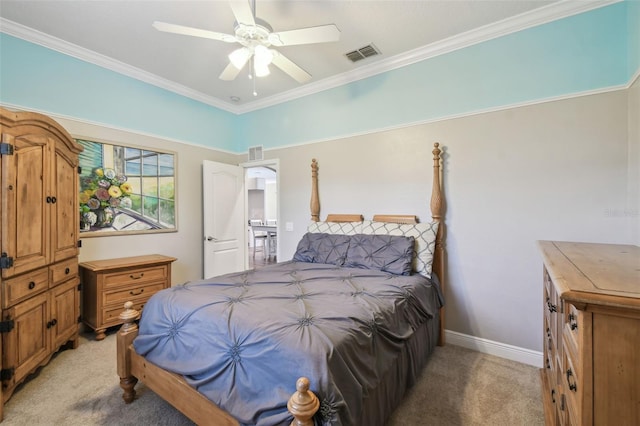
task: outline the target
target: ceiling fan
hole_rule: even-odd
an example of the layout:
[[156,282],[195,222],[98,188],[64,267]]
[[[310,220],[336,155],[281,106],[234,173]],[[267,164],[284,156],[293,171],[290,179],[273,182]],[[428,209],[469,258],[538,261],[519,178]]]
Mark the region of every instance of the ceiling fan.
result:
[[157,21],[153,22],[153,27],[160,31],[210,39],[231,43],[239,43],[242,47],[235,50],[229,55],[230,62],[220,75],[221,80],[233,81],[253,56],[253,73],[260,78],[269,74],[269,65],[272,63],[301,84],[311,79],[311,75],[271,46],[277,47],[338,41],[341,33],[335,24],[331,24],[279,32],[274,32],[271,26],[265,21],[256,17],[255,12],[255,0],[250,4],[250,0],[230,1],[231,8],[236,20],[234,24],[234,35]]

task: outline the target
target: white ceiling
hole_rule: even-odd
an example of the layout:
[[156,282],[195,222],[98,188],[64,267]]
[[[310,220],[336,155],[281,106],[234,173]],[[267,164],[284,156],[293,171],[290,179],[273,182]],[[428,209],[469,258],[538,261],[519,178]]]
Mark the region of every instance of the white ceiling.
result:
[[[239,46],[219,41],[159,32],[151,26],[157,20],[214,31],[233,34],[234,18],[228,1],[152,0],[134,1],[0,0],[0,31],[37,43],[230,111],[240,113],[343,84],[476,42],[595,7],[596,2],[545,0],[420,0],[406,1],[256,0],[256,15],[270,24],[275,32],[334,23],[341,32],[340,42],[279,47],[280,51],[313,76],[309,82],[300,84],[272,65],[270,76],[255,79],[257,96],[253,96],[253,83],[245,69],[233,82],[223,81],[217,77],[228,64],[228,54]],[[382,54],[353,63],[344,54],[372,43],[380,50]]]

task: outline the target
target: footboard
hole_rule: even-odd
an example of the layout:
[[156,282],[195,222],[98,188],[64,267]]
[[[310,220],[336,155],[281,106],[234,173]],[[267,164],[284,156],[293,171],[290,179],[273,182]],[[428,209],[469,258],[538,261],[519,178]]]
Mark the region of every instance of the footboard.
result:
[[[131,403],[135,397],[135,386],[139,378],[150,389],[197,424],[214,424],[222,426],[235,426],[239,424],[230,414],[220,408],[189,385],[182,376],[165,370],[149,362],[135,352],[132,343],[138,333],[138,327],[135,322],[140,316],[139,312],[132,308],[132,302],[125,302],[125,310],[118,316],[123,320],[123,324],[117,336],[117,369],[125,403]],[[310,384],[308,378],[302,377],[296,381],[296,390],[288,401],[287,408],[294,418],[290,426],[313,426],[312,418],[320,406],[316,396],[309,389]]]

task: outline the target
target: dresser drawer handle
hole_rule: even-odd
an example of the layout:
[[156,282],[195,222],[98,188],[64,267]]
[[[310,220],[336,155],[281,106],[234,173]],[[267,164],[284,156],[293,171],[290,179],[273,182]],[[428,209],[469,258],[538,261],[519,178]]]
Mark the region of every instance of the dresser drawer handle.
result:
[[557,312],[557,306],[551,303],[548,297],[547,299],[547,305],[549,312],[554,313],[552,312]]
[[556,402],[555,395],[555,391],[556,393],[555,389],[552,389],[551,392],[552,403],[556,404],[554,403]]
[[130,295],[135,296],[142,294],[144,291],[144,289],[142,289],[138,292],[130,291]]
[[130,276],[130,278],[136,280],[142,278],[144,275],[144,273],[140,273],[138,276],[134,276],[132,273]]
[[577,319],[576,319],[575,315],[571,314],[569,314],[568,319],[569,319],[570,327],[571,330],[576,330],[578,327]]
[[64,272],[65,274],[69,274],[70,272],[70,268],[66,267]]
[[35,282],[31,281],[30,283],[29,281],[28,288],[30,290],[34,289],[36,285]]
[[568,370],[567,368],[566,374],[567,382],[569,386],[569,389],[574,392],[577,392],[577,384],[574,382],[572,385],[570,378],[571,378],[573,374],[571,368],[569,368]]

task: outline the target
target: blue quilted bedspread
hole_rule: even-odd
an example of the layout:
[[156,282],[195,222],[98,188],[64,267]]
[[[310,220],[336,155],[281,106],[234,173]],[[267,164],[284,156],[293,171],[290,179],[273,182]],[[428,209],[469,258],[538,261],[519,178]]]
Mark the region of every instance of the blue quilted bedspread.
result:
[[301,375],[310,378],[312,388],[321,402],[316,424],[350,425],[358,423],[363,400],[378,384],[399,353],[404,342],[410,338],[419,325],[436,315],[441,303],[438,288],[421,275],[399,276],[375,270],[348,268],[316,263],[284,262],[261,269],[241,272],[173,287],[155,294],[144,307],[138,336],[134,342],[135,350],[158,366],[184,376],[189,383],[244,425],[288,425],[292,418],[286,408],[287,400],[295,390],[295,382]]

